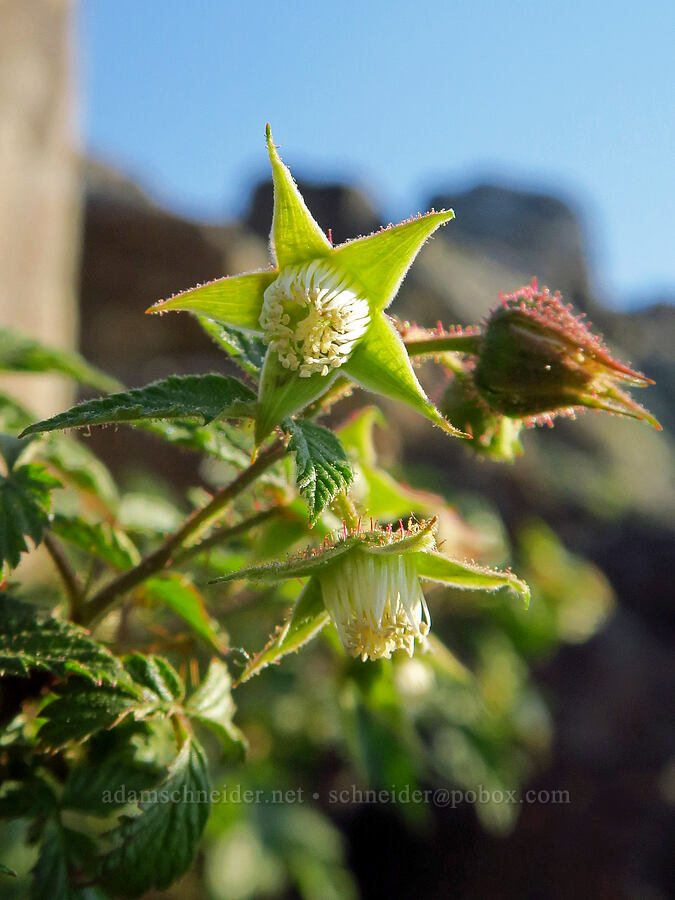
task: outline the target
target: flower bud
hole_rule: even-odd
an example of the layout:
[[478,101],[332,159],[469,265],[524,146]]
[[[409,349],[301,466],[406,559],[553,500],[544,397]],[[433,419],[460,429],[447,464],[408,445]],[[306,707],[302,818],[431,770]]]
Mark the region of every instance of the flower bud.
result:
[[657,420],[625,392],[620,386],[644,387],[654,382],[611,357],[599,336],[594,335],[583,320],[571,313],[571,306],[563,304],[560,293],[551,294],[547,287],[539,291],[534,280],[531,285],[501,298],[501,304],[489,316],[473,377],[477,391],[492,410],[512,418],[544,419],[556,414],[573,414],[577,407],[591,407],[643,420],[660,429]]

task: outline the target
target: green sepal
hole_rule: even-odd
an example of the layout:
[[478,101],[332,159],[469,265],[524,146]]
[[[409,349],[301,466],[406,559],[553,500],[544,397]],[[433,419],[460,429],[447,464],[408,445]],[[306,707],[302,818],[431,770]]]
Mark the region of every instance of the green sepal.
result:
[[370,303],[371,311],[386,309],[394,298],[405,275],[423,244],[438,227],[454,218],[453,210],[426,214],[387,228],[368,236],[350,241],[336,248],[331,256],[331,264],[349,274],[362,288]]
[[299,555],[285,562],[276,562],[259,566],[255,566],[239,570],[213,580],[211,583],[229,582],[236,580],[250,580],[256,582],[277,582],[282,579],[295,578],[301,578],[316,574],[331,565],[346,553],[354,549],[357,544],[365,539],[361,536],[338,541],[329,548],[313,554],[309,551],[306,555]]
[[287,622],[259,653],[248,663],[239,679],[239,683],[245,682],[270,664],[278,661],[288,653],[296,651],[319,633],[331,618],[325,608],[320,585],[316,578],[311,578],[299,596]]
[[322,230],[309,211],[288,169],[282,161],[273,142],[270,126],[266,126],[266,139],[272,170],[274,193],[274,207],[272,228],[270,238],[271,247],[279,268],[302,263],[331,253],[332,247]]
[[451,435],[462,436],[460,432],[445,419],[427,397],[414,372],[402,340],[391,322],[383,315],[377,315],[372,321],[368,331],[341,370],[365,389],[406,404]]
[[411,553],[422,554],[435,549],[435,534],[437,530],[437,520],[435,517],[424,523],[417,531],[397,539],[396,532],[392,533],[394,538],[390,543],[369,542],[365,540],[361,545],[364,552],[376,555],[398,555]]
[[254,332],[261,332],[259,321],[263,303],[263,294],[268,285],[279,275],[276,270],[246,273],[235,276],[227,276],[182,292],[169,299],[158,302],[145,311],[151,314],[173,311],[186,311],[209,317],[218,322]]
[[509,587],[521,597],[526,607],[530,604],[530,590],[527,584],[509,571],[493,570],[451,560],[438,553],[420,552],[413,555],[419,577],[449,585],[461,589],[490,591],[499,589],[503,587]]
[[276,352],[268,350],[261,375],[259,398],[255,427],[255,442],[258,447],[262,442],[284,418],[299,412],[329,389],[338,376],[340,370],[334,370],[325,376],[317,373],[307,377],[300,377],[298,373],[283,367]]

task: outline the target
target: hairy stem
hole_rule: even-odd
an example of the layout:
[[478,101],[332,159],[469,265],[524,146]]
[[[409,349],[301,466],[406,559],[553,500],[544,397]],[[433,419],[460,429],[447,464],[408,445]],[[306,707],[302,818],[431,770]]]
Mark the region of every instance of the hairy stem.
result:
[[447,352],[458,352],[475,354],[479,352],[482,339],[480,334],[454,335],[450,334],[421,340],[404,341],[409,356],[432,355]]
[[280,514],[283,510],[283,506],[278,506],[256,514],[232,526],[215,529],[207,538],[195,544],[182,548],[174,555],[173,560],[176,564],[181,564],[188,559],[223,543],[239,535],[247,532],[258,525]]
[[285,453],[284,443],[278,440],[260,454],[254,462],[225,487],[219,490],[205,506],[195,512],[173,533],[167,537],[161,545],[132,568],[123,573],[98,591],[85,606],[75,620],[87,626],[103,615],[119,601],[125,594],[162,569],[171,559],[175,551],[191,538],[197,535],[210,524],[215,517],[239,494]]
[[360,517],[353,501],[346,493],[342,492],[334,500],[332,506],[335,512],[342,517],[346,526],[350,529],[356,529],[360,521]]

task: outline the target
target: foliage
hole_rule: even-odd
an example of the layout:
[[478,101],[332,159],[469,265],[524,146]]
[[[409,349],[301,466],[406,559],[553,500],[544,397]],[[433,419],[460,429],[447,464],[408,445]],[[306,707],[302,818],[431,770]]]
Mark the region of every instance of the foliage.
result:
[[[528,416],[557,411],[561,392],[542,396],[531,368],[559,350],[561,319],[534,322],[535,344],[524,343],[520,306],[481,328],[458,332],[395,325],[384,313],[423,242],[453,213],[430,213],[334,248],[316,224],[267,133],[276,195],[272,230],[273,268],[201,285],[152,308],[190,311],[242,375],[175,376],[130,390],[75,357],[0,331],[0,367],[17,372],[55,372],[107,394],[39,422],[15,400],[0,395],[0,556],[0,659],[5,717],[0,743],[0,818],[23,823],[23,845],[8,840],[0,877],[30,876],[30,895],[70,898],[133,896],[167,888],[186,873],[198,851],[214,896],[253,897],[286,890],[307,899],[356,896],[340,837],[328,813],[336,785],[412,791],[421,786],[486,787],[494,793],[517,790],[545,754],[551,734],[547,710],[530,677],[530,664],[565,640],[586,640],[611,611],[612,592],[597,569],[568,553],[544,525],[533,523],[509,545],[495,516],[478,529],[438,494],[413,488],[379,464],[374,430],[387,424],[379,409],[361,406],[349,419],[319,420],[355,385],[405,404],[476,451],[507,462],[522,450],[517,435]],[[182,498],[148,480],[128,491],[84,443],[63,430],[113,424],[142,428],[169,451],[190,450],[210,460],[203,487]],[[655,423],[611,379],[645,385],[648,380],[618,363],[588,336],[595,362],[583,361],[584,403],[600,392],[605,407]],[[439,410],[426,396],[410,360],[429,356],[452,378]],[[499,832],[511,828],[518,806],[493,802],[477,809],[484,826]],[[396,810],[412,822],[431,814],[426,806],[407,803]],[[527,356],[530,394],[525,403],[517,362]],[[573,353],[565,351],[563,387],[572,379]],[[17,568],[33,543],[35,567]],[[256,798],[241,803],[231,796],[235,788]],[[319,771],[329,757],[335,771]]]

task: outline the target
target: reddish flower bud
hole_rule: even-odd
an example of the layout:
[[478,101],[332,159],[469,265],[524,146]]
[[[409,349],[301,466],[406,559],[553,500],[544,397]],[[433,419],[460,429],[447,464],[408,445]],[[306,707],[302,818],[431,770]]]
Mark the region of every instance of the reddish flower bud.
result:
[[573,314],[570,305],[565,305],[559,293],[551,294],[547,287],[539,291],[534,280],[531,285],[501,298],[501,304],[489,316],[473,378],[478,393],[493,411],[510,417],[537,420],[557,414],[573,413],[576,407],[590,407],[643,420],[660,429],[656,419],[623,390],[621,386],[644,387],[654,382],[612,357],[599,336],[594,335],[582,318]]

